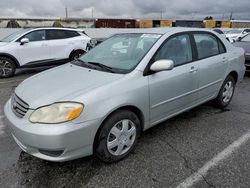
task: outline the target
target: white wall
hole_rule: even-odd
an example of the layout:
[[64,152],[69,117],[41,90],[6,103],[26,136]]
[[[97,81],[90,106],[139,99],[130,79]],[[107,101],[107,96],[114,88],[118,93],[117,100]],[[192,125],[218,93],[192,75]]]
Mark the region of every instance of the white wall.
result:
[[11,34],[12,33],[16,32],[17,31],[21,29],[16,29],[4,28],[0,28],[0,40],[5,37]]

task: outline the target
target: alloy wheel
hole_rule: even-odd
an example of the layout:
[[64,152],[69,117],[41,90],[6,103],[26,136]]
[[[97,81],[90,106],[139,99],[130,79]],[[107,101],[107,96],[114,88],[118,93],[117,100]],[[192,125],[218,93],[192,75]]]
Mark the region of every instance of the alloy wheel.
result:
[[11,74],[13,70],[13,68],[11,64],[12,63],[6,60],[1,59],[3,60],[1,60],[0,58],[0,76],[3,77],[7,76]]

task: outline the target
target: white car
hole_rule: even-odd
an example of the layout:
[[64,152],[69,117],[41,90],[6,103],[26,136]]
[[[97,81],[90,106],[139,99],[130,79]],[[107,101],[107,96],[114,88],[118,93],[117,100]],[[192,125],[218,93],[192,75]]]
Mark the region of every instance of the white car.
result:
[[23,29],[8,36],[0,41],[0,78],[4,78],[13,76],[15,72],[16,68],[23,67],[32,67],[46,65],[54,65],[68,62],[77,58],[87,51],[91,44],[90,45],[91,38],[85,34],[82,30],[65,28],[54,28],[51,27],[47,28],[41,28]]
[[225,32],[226,38],[232,43],[236,41],[240,38],[241,38],[250,32],[250,29],[231,29],[233,30],[229,30]]

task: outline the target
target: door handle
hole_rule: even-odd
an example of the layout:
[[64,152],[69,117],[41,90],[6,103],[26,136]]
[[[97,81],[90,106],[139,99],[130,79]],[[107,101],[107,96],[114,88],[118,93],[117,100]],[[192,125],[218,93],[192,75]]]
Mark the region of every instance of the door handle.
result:
[[198,70],[198,68],[196,68],[193,66],[191,67],[189,72],[192,73],[199,71]]
[[224,56],[222,62],[225,63],[229,62],[227,61],[229,60],[225,57]]
[[49,45],[47,44],[42,44],[41,46],[45,47]]

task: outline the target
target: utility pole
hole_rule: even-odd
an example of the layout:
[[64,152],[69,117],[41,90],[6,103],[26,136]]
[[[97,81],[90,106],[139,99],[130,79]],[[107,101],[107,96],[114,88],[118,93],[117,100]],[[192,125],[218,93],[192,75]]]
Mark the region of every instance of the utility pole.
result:
[[230,16],[230,20],[234,19],[233,18],[233,12],[231,12]]
[[92,16],[93,19],[94,17],[94,10],[93,6],[91,10]]
[[66,6],[65,10],[66,18],[68,18],[68,11]]

